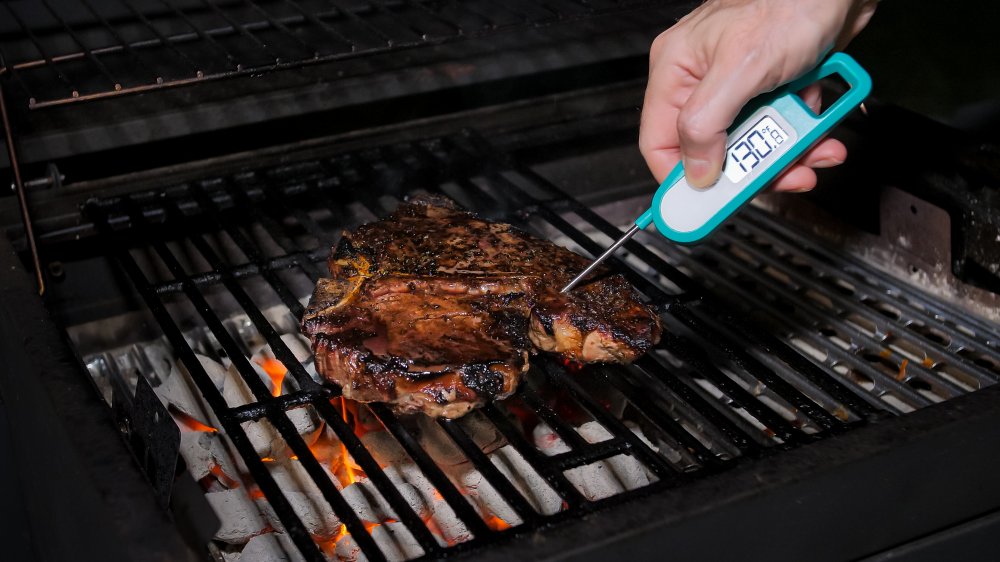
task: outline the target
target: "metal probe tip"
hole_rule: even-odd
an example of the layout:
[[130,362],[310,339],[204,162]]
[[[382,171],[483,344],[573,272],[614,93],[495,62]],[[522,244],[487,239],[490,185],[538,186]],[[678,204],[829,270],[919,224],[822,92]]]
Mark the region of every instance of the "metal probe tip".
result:
[[566,286],[561,289],[560,293],[567,293],[580,283],[586,277],[619,248],[642,229],[636,224],[626,232],[626,233],[585,269],[571,280]]

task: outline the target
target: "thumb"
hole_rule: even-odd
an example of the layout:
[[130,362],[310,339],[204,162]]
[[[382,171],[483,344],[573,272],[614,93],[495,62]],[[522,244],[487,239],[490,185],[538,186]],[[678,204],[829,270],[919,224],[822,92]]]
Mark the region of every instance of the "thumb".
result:
[[764,81],[761,76],[752,77],[744,65],[715,64],[696,88],[679,112],[677,126],[686,180],[692,187],[703,188],[714,184],[720,176],[725,155],[727,131],[745,104],[758,94],[772,88],[763,86]]

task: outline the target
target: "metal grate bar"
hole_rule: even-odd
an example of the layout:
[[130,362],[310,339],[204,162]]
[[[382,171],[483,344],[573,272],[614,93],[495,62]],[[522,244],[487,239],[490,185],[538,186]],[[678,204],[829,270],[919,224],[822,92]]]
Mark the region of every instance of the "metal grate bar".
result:
[[528,405],[535,414],[547,425],[573,450],[582,450],[588,446],[587,441],[572,427],[549,407],[530,385],[528,381],[524,381],[518,395],[523,402]]
[[[850,364],[890,389],[899,398],[904,399],[912,405],[919,407],[929,405],[931,401],[905,385],[875,368],[855,355],[833,346],[823,345],[824,349],[839,362]],[[757,306],[769,309],[775,317],[780,318],[783,313],[762,299]],[[729,290],[742,292],[740,286],[727,280],[718,280],[723,285]],[[711,275],[711,272],[698,266],[693,266],[706,275]]]
[[534,509],[513,485],[494,465],[490,460],[460,426],[456,421],[439,419],[438,424],[449,436],[493,488],[502,496],[504,500],[517,514],[524,522],[530,525],[536,525],[538,517]]
[[392,434],[410,457],[417,465],[466,527],[476,538],[483,538],[491,533],[490,529],[447,477],[438,467],[428,454],[418,443],[412,434],[401,425],[389,409],[384,404],[374,403],[368,407]]
[[676,421],[657,407],[649,397],[641,392],[631,384],[626,384],[617,373],[612,374],[608,368],[601,366],[594,369],[601,377],[620,392],[633,404],[656,426],[675,439],[693,455],[701,465],[710,466],[718,465],[720,461],[716,455],[698,440],[689,433]]
[[[326,396],[318,404],[314,404],[324,421],[334,427],[335,432],[348,449],[352,456],[407,527],[426,553],[438,552],[439,547],[430,532],[367,451],[348,426],[335,414]],[[237,285],[227,287],[250,318],[260,333],[264,335],[277,359],[284,364],[301,388],[317,387],[274,329],[267,321],[243,290]],[[202,251],[202,246],[198,247],[212,263],[218,263],[218,257],[207,247]],[[315,460],[307,447],[304,451],[295,451],[300,460],[307,458]],[[319,471],[319,476],[325,479],[325,475]],[[282,292],[290,293],[286,286]],[[301,311],[295,316],[301,317]],[[353,537],[356,531],[351,531]]]
[[[966,393],[959,386],[937,377],[917,362],[900,371],[898,375],[891,376],[876,368],[868,361],[858,356],[858,352],[886,349],[891,353],[880,356],[888,360],[894,360],[899,365],[903,359],[883,345],[878,339],[871,337],[848,325],[834,315],[825,314],[807,299],[800,296],[794,291],[776,297],[792,304],[798,311],[802,311],[814,318],[819,318],[826,324],[840,329],[842,333],[851,334],[852,340],[865,342],[866,347],[855,352],[836,352],[837,356],[845,363],[875,379],[911,400],[918,394],[907,388],[901,379],[904,375],[907,379],[913,375],[917,375],[928,384],[944,393],[944,398],[949,398]],[[726,254],[712,251],[711,255],[731,269],[745,275],[749,275],[749,268]],[[782,318],[782,312],[765,301],[765,305],[772,310],[776,318]],[[815,342],[819,339],[811,334],[795,334]],[[923,399],[914,404],[921,406],[929,404],[931,400]],[[773,295],[773,292],[765,288],[761,290]],[[907,332],[901,331],[894,334],[898,336]],[[989,377],[983,377],[985,381],[992,382]],[[730,286],[737,290],[738,285],[734,284]]]
[[[88,207],[99,233],[106,241],[116,260],[130,278],[167,338],[191,375],[205,399],[217,414],[226,411],[228,406],[225,400],[208,375],[164,305],[151,290],[147,279],[111,228],[104,210],[94,205]],[[301,521],[261,460],[239,422],[224,415],[218,415],[220,423],[241,456],[254,480],[264,493],[282,524],[303,556],[310,560],[319,561],[325,560],[309,535]]]
[[618,419],[611,415],[570,377],[565,376],[561,369],[556,368],[550,359],[541,359],[541,366],[548,376],[548,380],[552,381],[558,386],[566,388],[574,397],[605,429],[621,438],[628,444],[630,453],[639,459],[660,479],[669,481],[677,479],[677,473],[665,459],[653,450]]
[[592,444],[579,451],[569,451],[548,457],[546,461],[554,464],[564,471],[599,462],[621,454],[630,454],[628,442],[621,438],[613,438]]
[[347,38],[314,14],[307,11],[300,4],[294,0],[284,0],[286,4],[290,5],[306,19],[325,31],[331,37],[347,46],[350,51],[354,51],[356,47],[355,43]]
[[717,429],[744,454],[750,454],[757,453],[761,448],[748,434],[743,431],[727,417],[723,415],[690,386],[684,383],[667,368],[659,362],[649,357],[641,357],[635,364],[638,370],[655,380],[660,382],[691,406],[702,416]]
[[142,58],[129,43],[124,40],[118,31],[107,20],[104,16],[95,9],[89,0],[80,0],[81,4],[85,7],[88,12],[100,21],[101,25],[114,37],[117,42],[123,46],[125,51],[129,54],[130,58],[151,75],[154,79],[157,78],[156,73],[152,71]]
[[[763,234],[768,232],[782,247],[791,249],[826,273],[828,279],[840,278],[845,274],[863,285],[871,288],[872,292],[895,296],[893,303],[906,308],[908,312],[917,316],[926,315],[940,318],[946,325],[957,326],[968,326],[981,334],[982,339],[996,334],[996,326],[985,322],[977,317],[965,314],[957,314],[955,310],[917,291],[902,291],[900,284],[889,275],[878,270],[861,266],[853,258],[816,245],[811,245],[801,240],[801,235],[780,224],[766,224],[761,220],[763,212],[750,208],[740,228],[751,229]],[[995,356],[1000,356],[1000,343],[993,343],[990,348]],[[913,303],[917,303],[922,308],[917,308]]]
[[[106,10],[89,0],[44,0],[44,5],[60,24],[60,30],[51,33],[47,22],[30,18],[35,13],[20,7],[29,5],[29,0],[3,2],[39,55],[15,48],[23,38],[10,34],[0,42],[0,47],[16,56],[7,59],[8,69],[29,79],[22,81],[29,108],[36,109],[186,85],[351,59],[385,52],[483,37],[517,29],[529,31],[559,21],[652,7],[656,4],[621,4],[597,10],[583,2],[565,3],[553,0],[537,3],[502,3],[495,6],[456,2],[427,2],[415,0],[352,2],[326,0],[327,8],[298,0],[246,0],[222,3],[211,0],[179,5],[172,0],[158,0],[156,8],[123,0]],[[109,44],[88,48],[83,41],[94,27],[108,31],[112,40]],[[124,31],[135,25],[152,34],[134,41]],[[70,53],[48,56],[69,39],[79,47]],[[63,14],[73,14],[77,5],[83,6],[94,19],[77,20]],[[177,32],[164,32],[150,19],[163,17],[166,28],[181,26],[188,28]],[[80,63],[71,67],[83,84],[75,85],[62,70],[70,63]],[[51,71],[65,88],[65,92],[42,78]],[[219,38],[241,36],[248,44],[237,46]],[[202,14],[211,14],[221,25],[199,23]],[[244,8],[254,15],[252,21],[240,22]],[[104,78],[100,82],[89,79],[92,74]],[[177,69],[176,61],[182,61],[184,70]],[[514,14],[513,18],[487,14]]]
[[426,556],[433,557],[443,550],[424,523],[405,500],[398,489],[387,476],[352,429],[341,417],[329,401],[324,400],[313,404],[324,421],[332,428],[351,456],[383,497],[387,500],[394,511],[424,551]]
[[[729,338],[716,338],[713,342],[724,351],[734,364],[764,384],[804,414],[823,429],[834,429],[842,426],[844,421],[836,417],[788,382],[785,378],[795,378],[794,374],[786,373],[784,378],[778,375],[755,359],[741,346]],[[687,308],[681,307],[671,312],[698,333],[704,333],[709,322],[700,320]]]
[[[368,547],[375,547],[375,543],[354,512],[329,481],[308,448],[282,412],[277,418],[269,418],[281,432],[337,514],[363,551],[370,557]],[[278,360],[284,364],[301,388],[311,389],[317,386],[250,298],[241,287],[230,279],[224,278],[224,284],[246,313],[260,333],[264,336]],[[430,533],[386,476],[381,486],[376,486],[407,526],[426,552],[436,551],[438,547]],[[199,250],[210,262],[219,263],[219,257],[198,237],[193,240]],[[370,479],[377,473],[385,476],[372,458],[363,468]],[[264,396],[258,396],[258,400],[272,401],[264,387]],[[322,417],[327,421],[340,416],[331,416],[327,409]],[[337,508],[338,505],[347,512],[347,520]],[[253,368],[247,362],[246,367],[252,374]],[[240,354],[240,358],[244,363],[247,359]],[[277,422],[285,423],[284,430]],[[364,447],[358,441],[359,449]],[[353,519],[357,525],[349,523]],[[315,465],[311,471],[309,465]]]
[[329,400],[333,394],[330,390],[321,388],[305,391],[298,391],[291,394],[285,394],[266,402],[254,402],[235,407],[230,407],[229,415],[239,422],[256,421],[273,413],[284,411],[308,404],[318,400]]
[[[287,255],[298,255],[295,245],[291,238],[290,228],[271,216],[260,212],[257,205],[252,201],[245,191],[227,181],[225,185],[225,192],[230,195],[236,206],[244,213],[260,224]],[[314,258],[324,259],[329,251],[321,245],[318,249],[308,254],[303,254],[303,259],[296,262],[305,275],[314,281],[320,277],[320,271],[314,262]],[[276,201],[267,193],[270,212],[275,212],[275,205],[283,208],[284,202],[281,197]]]
[[194,184],[192,191],[200,205],[214,218],[218,219],[225,231],[249,260],[260,268],[260,273],[265,279],[281,300],[297,318],[301,318],[304,308],[288,287],[280,280],[274,269],[266,267],[266,262],[255,245],[250,242],[235,226],[229,215],[219,212],[216,203],[208,197],[200,186]]
[[701,348],[686,338],[669,333],[665,333],[661,340],[661,346],[693,367],[699,374],[714,385],[728,397],[758,420],[784,442],[795,442],[800,440],[799,433],[782,418],[755,398],[714,366]]
[[[24,21],[11,4],[6,2],[0,2],[17,22],[19,26],[24,32],[40,55],[44,64],[32,64],[30,68],[38,66],[43,66],[49,70],[66,88],[73,99],[79,97],[79,90],[71,82],[59,68],[56,64],[54,59],[48,54],[47,50],[30,27]],[[29,105],[34,105],[34,98],[30,91],[28,91],[29,96],[32,96],[29,100]],[[18,68],[15,64],[11,68],[16,70]],[[5,61],[9,65],[12,61]]]
[[[229,268],[229,274],[238,279],[251,277],[267,270],[284,270],[299,267],[305,269],[309,266],[315,269],[314,261],[323,260],[326,256],[327,252],[320,250],[304,252],[294,252],[278,257],[263,260],[260,264],[251,263]],[[222,273],[219,269],[199,274],[192,274],[189,278],[192,283],[200,287],[219,283]],[[183,285],[176,281],[168,281],[152,285],[153,289],[160,295],[183,292]]]
[[367,29],[376,35],[384,42],[387,47],[391,47],[394,43],[391,37],[369,22],[359,17],[355,11],[349,9],[345,9],[338,0],[327,0],[327,2],[335,7],[341,15],[345,15],[352,21]]
[[265,19],[270,25],[284,33],[284,36],[291,38],[305,50],[306,57],[311,57],[317,59],[320,57],[320,50],[302,40],[300,37],[279,20],[272,17],[266,10],[262,8],[253,0],[243,0],[243,2],[251,7]]
[[[162,4],[175,14],[201,39],[223,54],[229,62],[231,66],[237,70],[241,69],[241,64],[233,54],[216,40],[211,33],[206,33],[195,24],[185,12],[177,7],[172,0],[159,0]],[[182,52],[154,26],[150,22],[144,15],[129,4],[129,8],[138,19],[157,36],[162,45],[166,45],[195,70],[197,76],[201,76],[199,66]]]
[[68,23],[61,16],[58,11],[53,8],[48,0],[42,0],[42,3],[48,11],[59,23],[65,30],[72,39],[79,47],[86,58],[91,61],[101,74],[112,84],[115,91],[121,90],[122,86],[120,82],[116,80],[107,68],[93,53],[83,42],[78,35]]
[[[931,315],[944,319],[950,319],[953,325],[976,325],[980,323],[970,317],[955,322],[952,313],[936,307],[923,311],[911,305],[906,299],[890,297],[892,306],[899,308],[902,314],[895,318],[877,313],[862,302],[874,293],[891,295],[899,291],[882,283],[872,291],[854,291],[850,298],[843,295],[843,287],[834,287],[824,295],[843,309],[863,316],[877,326],[888,322],[899,327],[890,335],[921,346],[929,346],[942,355],[950,355],[957,349],[971,349],[1000,362],[1000,351],[982,343],[956,329],[945,326],[949,341],[947,345],[922,333],[913,334],[909,325],[912,320],[932,321]],[[820,250],[798,251],[782,239],[776,239],[773,247],[793,253],[811,268],[822,273],[822,279],[828,284],[844,277],[844,270],[833,268],[814,256]],[[996,383],[1000,378],[997,374],[990,372],[959,354],[955,359],[982,383]],[[747,245],[747,251],[772,265],[781,266],[776,260],[753,245]],[[806,286],[804,276],[793,268],[784,267],[784,272]],[[747,231],[763,234],[763,230],[748,220],[742,227]],[[734,241],[734,236],[727,234],[727,240]],[[871,279],[872,275],[867,273],[866,278]],[[855,304],[851,298],[860,302]],[[890,333],[887,328],[884,333]]]
[[421,1],[403,0],[403,4],[413,6],[433,19],[441,23],[446,27],[451,28],[452,31],[460,36],[465,34],[465,30],[457,23],[442,17],[434,11],[430,9]]
[[[267,418],[292,449],[337,516],[369,559],[384,560],[384,557],[358,517],[329,480],[285,413]],[[189,284],[185,293],[209,328],[235,365],[242,378],[259,402],[269,402],[273,398],[240,347],[233,339],[197,288]],[[224,274],[223,283],[248,314],[258,329],[270,326],[240,287],[230,276]],[[183,268],[166,245],[156,240],[152,245],[175,278],[183,280],[186,276]],[[218,263],[218,259],[200,236],[194,236],[190,238],[200,252],[211,262]],[[169,219],[183,224],[184,218],[175,204],[168,204],[167,209]],[[129,205],[131,219],[141,226],[145,221],[133,205]],[[289,350],[271,347],[280,360],[288,360]],[[300,380],[300,386],[307,387],[316,385],[306,375],[304,380]],[[301,366],[292,358],[287,365],[294,374],[296,365],[300,371]],[[310,537],[309,544],[312,549],[318,551]],[[281,338],[275,337],[278,343]],[[132,202],[126,198],[127,204]]]
[[537,473],[541,475],[563,500],[567,505],[567,509],[586,509],[588,502],[578,490],[569,481],[560,469],[551,463],[531,444],[527,440],[519,429],[515,428],[508,418],[493,404],[488,404],[483,407],[482,411],[506,439]]

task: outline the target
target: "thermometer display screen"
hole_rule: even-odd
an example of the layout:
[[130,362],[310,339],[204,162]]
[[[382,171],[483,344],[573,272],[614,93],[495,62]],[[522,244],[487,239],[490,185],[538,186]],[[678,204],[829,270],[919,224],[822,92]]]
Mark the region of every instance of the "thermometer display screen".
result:
[[789,139],[789,134],[777,124],[775,120],[768,116],[764,116],[733,143],[727,150],[724,172],[727,178],[735,184],[744,178],[753,170],[763,164],[769,163],[775,156],[781,152],[778,148]]

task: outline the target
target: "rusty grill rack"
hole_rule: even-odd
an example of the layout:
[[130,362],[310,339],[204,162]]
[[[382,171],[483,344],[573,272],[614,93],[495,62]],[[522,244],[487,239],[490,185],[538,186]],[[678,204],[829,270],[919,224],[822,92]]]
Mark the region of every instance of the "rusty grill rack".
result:
[[[382,404],[366,406],[424,473],[475,538],[449,547],[441,546],[331,403],[340,390],[313,381],[243,286],[248,279],[263,280],[297,319],[304,308],[287,275],[294,272],[313,282],[324,273],[324,261],[339,229],[355,225],[386,213],[416,189],[442,193],[489,218],[506,221],[549,238],[559,236],[595,255],[622,231],[471,131],[457,135],[360,151],[184,183],[165,190],[90,201],[84,210],[98,231],[97,243],[114,257],[190,373],[295,544],[309,561],[324,557],[252,446],[240,424],[266,417],[281,434],[369,561],[385,559],[363,524],[334,486],[286,415],[288,410],[311,403],[430,558],[473,550],[644,495],[690,482],[756,458],[819,440],[883,416],[917,408],[1000,380],[1000,353],[996,331],[776,225],[759,212],[746,213],[709,245],[693,250],[674,247],[654,238],[631,241],[610,266],[619,269],[661,314],[666,331],[660,346],[632,366],[592,366],[573,374],[550,358],[538,357],[532,367],[540,386],[525,384],[511,401],[488,405],[480,411],[564,501],[564,509],[553,515],[539,515],[474,443],[460,420],[437,423],[524,522],[502,532],[490,529],[400,419]],[[231,408],[209,378],[166,304],[178,299],[192,305],[257,398],[255,403]],[[285,365],[300,390],[277,398],[271,395],[205,295],[217,289],[232,297]],[[621,454],[637,458],[658,480],[649,486],[591,502],[567,480],[564,471]],[[609,392],[620,393],[649,426],[678,444],[685,454],[680,462],[654,450],[602,406],[602,396],[582,381],[595,380]],[[516,402],[547,423],[572,449],[552,458],[541,454],[509,417],[510,402]],[[589,444],[545,401],[545,387],[557,388],[612,434],[611,440]],[[766,330],[717,293],[730,292],[733,299],[763,304],[782,328]],[[915,345],[939,360],[890,374],[885,363],[913,355]],[[191,249],[211,266],[211,271],[189,272],[177,244]],[[210,239],[223,235],[234,241],[246,260],[220,255]],[[161,278],[152,278],[135,257],[145,250],[162,261]],[[281,251],[266,250],[251,227],[263,229]]]
[[2,1],[0,7],[0,74],[9,73],[14,91],[25,98],[32,109],[145,91],[361,57],[394,50],[467,39],[516,29],[530,28],[649,4],[639,0],[565,0],[494,2],[478,1],[368,0],[129,0],[113,3],[84,0]]

